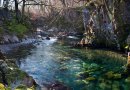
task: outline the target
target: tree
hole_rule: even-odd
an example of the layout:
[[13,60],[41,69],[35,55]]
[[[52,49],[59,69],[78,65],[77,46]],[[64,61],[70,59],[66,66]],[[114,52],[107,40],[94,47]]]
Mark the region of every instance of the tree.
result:
[[13,0],[15,1],[15,10],[16,20],[19,21],[18,15],[19,11],[18,6],[18,1],[17,0]]

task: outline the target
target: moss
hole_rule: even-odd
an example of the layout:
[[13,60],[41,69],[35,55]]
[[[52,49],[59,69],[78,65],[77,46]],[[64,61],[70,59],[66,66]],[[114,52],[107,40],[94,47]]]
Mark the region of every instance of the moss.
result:
[[97,79],[94,77],[90,77],[86,78],[86,81],[95,81]]
[[0,90],[5,90],[5,86],[1,83],[0,84]]
[[0,34],[2,34],[4,32],[2,27],[0,27]]
[[27,74],[24,72],[15,67],[17,69],[11,70],[8,72],[6,78],[7,76],[7,80],[9,84],[10,84],[16,80],[17,77],[17,80],[23,80],[23,79]]
[[[7,62],[8,68],[6,72],[5,71],[5,76],[9,86],[12,85],[10,84],[16,80],[18,81],[19,79],[19,81],[23,80],[26,75],[27,77],[27,74],[19,69],[17,65],[15,64],[15,60],[13,59],[7,59],[6,62],[7,60],[6,64]],[[0,81],[2,82],[2,78]],[[11,68],[12,68],[12,69],[11,70]]]
[[105,75],[107,79],[112,79],[114,76],[114,72],[112,71],[110,71],[105,74]]
[[6,90],[11,90],[11,87],[6,87]]
[[130,77],[129,77],[125,79],[126,84],[127,83],[130,83]]
[[101,83],[100,82],[99,87],[101,90],[105,90],[107,85],[106,83]]
[[21,24],[10,24],[8,27],[9,31],[13,33],[16,33],[18,35],[23,35],[26,31],[27,33],[27,29],[26,26],[25,26]]
[[115,75],[114,73],[114,79],[121,79],[121,74],[116,73]]
[[7,21],[3,22],[5,23],[5,25],[9,31],[9,33],[14,33],[21,36],[21,35],[25,34],[28,30],[28,29],[27,25],[23,23],[19,23],[14,19],[10,20],[12,21]]
[[27,90],[27,87],[24,85],[19,85],[18,88],[17,86],[15,90]]

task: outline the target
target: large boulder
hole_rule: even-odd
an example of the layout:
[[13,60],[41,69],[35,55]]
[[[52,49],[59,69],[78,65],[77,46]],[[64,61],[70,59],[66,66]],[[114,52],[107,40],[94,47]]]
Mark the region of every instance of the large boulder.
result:
[[23,85],[24,85],[28,87],[33,87],[31,86],[36,85],[36,83],[34,79],[30,76],[26,76],[23,81]]
[[2,42],[6,44],[11,43],[18,43],[19,42],[19,38],[15,35],[10,35],[6,34],[8,35],[3,35],[3,37],[1,38],[3,38]]

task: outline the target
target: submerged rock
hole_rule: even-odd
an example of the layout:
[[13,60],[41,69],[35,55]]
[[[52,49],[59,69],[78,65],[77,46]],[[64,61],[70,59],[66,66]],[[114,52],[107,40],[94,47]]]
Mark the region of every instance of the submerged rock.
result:
[[125,79],[126,84],[127,83],[130,83],[130,77],[129,77]]
[[46,40],[50,40],[50,37],[46,37]]
[[70,88],[60,83],[54,83],[54,85],[53,83],[49,89],[50,90],[72,90]]
[[90,77],[86,78],[86,81],[95,81],[97,79],[94,77]]
[[90,69],[98,69],[99,67],[99,65],[95,63],[93,63],[87,68]]
[[106,86],[107,86],[106,83],[100,83],[99,86],[102,90],[105,90]]
[[85,71],[86,72],[79,72],[77,75],[76,73],[76,77],[83,79],[87,78],[89,75],[89,73]]
[[82,80],[77,80],[74,82],[78,85],[83,85],[84,83],[84,81]]
[[114,73],[114,79],[121,79],[121,74],[116,73],[115,75]]
[[64,66],[59,69],[62,71],[67,70],[69,68],[66,66]]
[[112,90],[120,90],[120,85],[118,81],[114,81],[112,85]]
[[112,79],[114,76],[114,72],[112,71],[110,71],[105,74],[105,75],[107,79]]

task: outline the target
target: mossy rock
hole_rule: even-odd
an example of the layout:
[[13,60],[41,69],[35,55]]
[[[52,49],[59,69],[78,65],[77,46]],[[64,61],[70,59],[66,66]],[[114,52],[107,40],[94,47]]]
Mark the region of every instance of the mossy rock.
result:
[[94,77],[90,77],[86,78],[86,81],[95,81],[97,79]]
[[0,90],[5,90],[5,86],[1,83],[0,84]]
[[35,90],[35,86],[31,86],[33,87],[27,88],[27,90]]
[[110,71],[105,74],[105,75],[107,79],[112,79],[114,76],[114,72],[112,71]]
[[102,82],[104,83],[100,83],[99,86],[99,87],[101,90],[105,90],[106,86],[107,86],[106,83]]
[[121,79],[121,74],[116,73],[115,75],[114,73],[114,79]]
[[59,69],[62,71],[67,70],[69,68],[66,66],[64,66]]
[[12,90],[11,87],[6,87],[6,90]]
[[120,85],[118,81],[114,81],[112,85],[112,90],[120,90]]
[[77,80],[74,82],[78,85],[82,85],[86,83],[82,80]]
[[27,90],[27,86],[23,85],[18,85],[20,86],[17,86],[15,90]]
[[126,84],[127,83],[130,83],[130,77],[129,77],[125,79]]
[[88,71],[84,71],[86,72],[81,72],[77,74],[76,73],[76,77],[81,78],[87,78],[89,75]]
[[98,64],[94,63],[93,63],[87,68],[90,69],[96,69],[96,70],[100,68]]
[[83,80],[81,80],[85,83],[83,84],[89,84],[89,81]]

